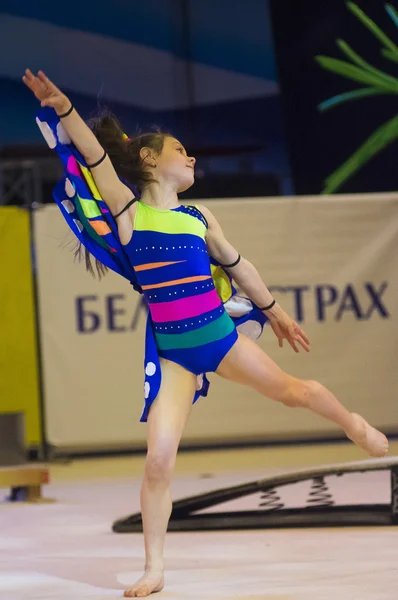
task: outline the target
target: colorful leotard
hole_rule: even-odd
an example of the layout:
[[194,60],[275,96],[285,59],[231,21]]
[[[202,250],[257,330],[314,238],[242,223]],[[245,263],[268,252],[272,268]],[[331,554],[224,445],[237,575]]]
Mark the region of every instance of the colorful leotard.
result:
[[207,226],[201,212],[194,206],[183,206],[168,210],[159,210],[137,201],[134,229],[131,240],[124,248],[132,264],[149,309],[159,355],[183,366],[196,375],[214,371],[238,338],[234,323],[227,313],[214,285],[205,238]]
[[252,301],[237,294],[227,271],[207,253],[205,240],[206,224],[199,210],[194,207],[181,206],[164,212],[138,202],[133,235],[129,244],[121,245],[116,222],[99,192],[87,164],[64,130],[61,122],[53,109],[46,107],[38,112],[36,121],[49,147],[55,150],[64,165],[64,176],[54,189],[53,196],[70,229],[90,253],[103,264],[128,280],[136,291],[143,294],[149,309],[146,328],[144,367],[145,374],[144,389],[145,402],[140,421],[146,422],[151,405],[158,395],[161,383],[160,356],[180,364],[197,375],[197,389],[192,402],[202,396],[207,396],[209,385],[206,373],[215,369],[236,340],[238,330],[254,340],[260,336],[267,318]]

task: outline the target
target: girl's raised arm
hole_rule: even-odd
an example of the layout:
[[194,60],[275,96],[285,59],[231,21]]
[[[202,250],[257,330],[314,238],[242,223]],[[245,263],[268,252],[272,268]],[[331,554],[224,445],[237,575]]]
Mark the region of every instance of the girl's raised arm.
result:
[[130,189],[121,182],[109,158],[94,134],[72,106],[71,102],[66,95],[59,90],[41,70],[36,77],[28,68],[22,79],[40,102],[42,107],[49,106],[55,109],[57,115],[62,116],[62,124],[65,130],[88,164],[92,169],[92,174],[101,196],[108,205],[113,214],[119,212],[134,195]]

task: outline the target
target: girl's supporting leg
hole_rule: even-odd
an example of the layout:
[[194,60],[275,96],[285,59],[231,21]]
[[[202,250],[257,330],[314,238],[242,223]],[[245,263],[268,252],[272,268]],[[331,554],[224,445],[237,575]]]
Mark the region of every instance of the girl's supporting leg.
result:
[[318,382],[298,379],[288,375],[280,369],[268,355],[258,346],[254,342],[243,335],[239,335],[239,339],[217,368],[217,374],[229,380],[246,385],[256,390],[262,395],[291,407],[302,407],[307,408],[339,425],[350,439],[365,450],[372,456],[384,456],[388,450],[388,442],[384,434],[370,426],[363,418],[358,415],[351,413],[341,405],[334,395]]
[[172,506],[170,491],[170,484],[180,439],[190,412],[196,387],[196,377],[182,367],[172,362],[161,359],[162,377],[161,389],[149,412],[147,438],[147,453],[144,476],[141,489],[141,507],[143,524],[146,560],[144,574],[134,586],[125,592],[124,597],[144,597],[161,590],[164,586],[163,569],[163,559],[164,541]]

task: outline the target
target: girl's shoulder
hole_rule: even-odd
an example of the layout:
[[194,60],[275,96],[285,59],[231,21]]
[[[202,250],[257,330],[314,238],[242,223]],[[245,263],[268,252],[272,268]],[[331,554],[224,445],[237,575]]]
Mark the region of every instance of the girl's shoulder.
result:
[[203,222],[206,227],[207,230],[208,228],[208,221],[206,215],[206,211],[208,214],[208,212],[204,206],[200,204],[195,204],[193,205],[186,205],[185,208],[190,211],[191,215],[196,217]]

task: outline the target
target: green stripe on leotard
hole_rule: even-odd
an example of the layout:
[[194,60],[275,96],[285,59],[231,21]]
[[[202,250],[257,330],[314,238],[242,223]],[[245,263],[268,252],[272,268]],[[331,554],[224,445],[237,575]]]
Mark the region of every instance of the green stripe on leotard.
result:
[[180,349],[197,347],[223,338],[230,334],[235,328],[234,323],[225,311],[221,317],[213,322],[198,329],[193,330],[186,333],[162,334],[156,333],[156,338],[159,348],[163,350]]

